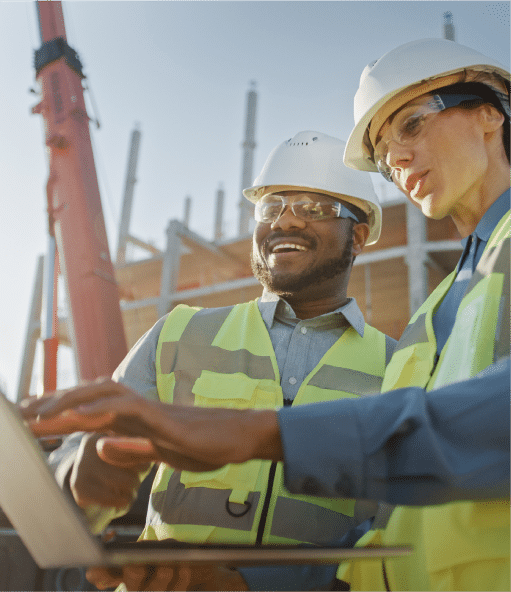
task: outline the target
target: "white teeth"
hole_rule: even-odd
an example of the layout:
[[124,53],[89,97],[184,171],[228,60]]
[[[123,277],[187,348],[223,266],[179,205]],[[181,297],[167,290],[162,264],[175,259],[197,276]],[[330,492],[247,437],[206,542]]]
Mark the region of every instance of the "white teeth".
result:
[[292,249],[301,251],[305,251],[308,250],[304,247],[300,245],[288,243],[282,243],[284,244],[279,244],[274,247],[273,246],[272,252],[276,252],[280,250],[288,249]]

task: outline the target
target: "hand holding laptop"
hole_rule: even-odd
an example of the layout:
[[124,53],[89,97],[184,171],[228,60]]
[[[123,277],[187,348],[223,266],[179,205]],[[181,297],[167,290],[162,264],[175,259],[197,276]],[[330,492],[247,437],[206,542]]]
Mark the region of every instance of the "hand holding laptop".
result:
[[98,505],[104,507],[121,509],[131,506],[136,498],[142,477],[150,468],[150,464],[146,459],[144,454],[140,457],[133,453],[128,454],[101,455],[105,440],[98,434],[85,434],[81,440],[69,477],[69,487],[75,501],[79,507],[86,508],[90,505]]
[[214,590],[218,591],[237,590],[248,590],[248,586],[239,572],[222,566],[202,565],[193,567],[187,566],[172,567],[161,563],[160,565],[126,565],[117,568],[113,567],[109,568],[99,567],[89,568],[86,573],[87,579],[99,589],[113,588],[123,583],[128,591],[161,590]]

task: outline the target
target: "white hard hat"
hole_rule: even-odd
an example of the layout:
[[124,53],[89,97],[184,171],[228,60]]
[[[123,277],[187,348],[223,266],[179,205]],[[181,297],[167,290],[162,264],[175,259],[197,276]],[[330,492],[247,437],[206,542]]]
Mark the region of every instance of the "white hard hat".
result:
[[346,145],[344,141],[316,131],[303,131],[274,148],[267,159],[261,172],[255,180],[252,187],[244,189],[242,194],[254,204],[264,195],[271,192],[300,189],[324,193],[336,198],[355,205],[367,214],[370,231],[366,245],[374,243],[379,239],[381,228],[381,208],[371,180],[370,175],[347,168],[343,163],[343,153]]
[[498,62],[470,48],[446,39],[436,38],[413,41],[398,47],[366,67],[361,75],[359,88],[355,96],[354,105],[355,126],[348,140],[343,160],[347,166],[364,171],[378,171],[367,148],[368,142],[366,133],[371,122],[380,109],[395,97],[397,98],[384,111],[385,118],[415,97],[459,81],[460,73],[466,70],[473,71],[494,72],[509,80],[509,71]]

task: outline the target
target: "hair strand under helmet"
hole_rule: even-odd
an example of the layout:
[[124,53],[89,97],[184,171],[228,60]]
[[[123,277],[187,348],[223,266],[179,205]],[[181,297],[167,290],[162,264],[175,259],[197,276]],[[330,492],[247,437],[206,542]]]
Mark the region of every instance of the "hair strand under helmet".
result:
[[271,192],[300,189],[324,193],[343,201],[353,204],[367,214],[370,233],[366,244],[373,244],[378,240],[381,230],[381,207],[369,175],[355,171],[346,167],[343,162],[343,155],[346,144],[341,140],[316,131],[304,131],[298,133],[292,138],[276,146],[270,154],[252,187],[244,189],[243,194],[249,200],[255,203],[264,195]]
[[509,82],[509,71],[496,61],[472,49],[449,40],[439,38],[418,40],[399,46],[366,67],[362,74],[354,103],[355,126],[351,133],[347,143],[344,158],[345,164],[355,169],[376,172],[377,168],[373,161],[368,136],[368,129],[373,119],[378,121],[375,128],[392,113],[411,100],[426,93],[466,80],[466,73],[488,72],[495,74]]

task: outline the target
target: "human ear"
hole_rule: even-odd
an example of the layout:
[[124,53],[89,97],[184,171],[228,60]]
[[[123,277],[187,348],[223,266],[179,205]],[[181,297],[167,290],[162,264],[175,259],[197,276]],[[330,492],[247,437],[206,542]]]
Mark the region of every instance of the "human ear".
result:
[[481,122],[482,122],[485,133],[491,133],[496,131],[503,125],[505,118],[502,112],[492,105],[488,104],[481,105],[480,112]]
[[355,257],[361,253],[364,247],[369,235],[370,229],[368,223],[359,223],[353,225],[353,242],[352,253],[354,257]]

